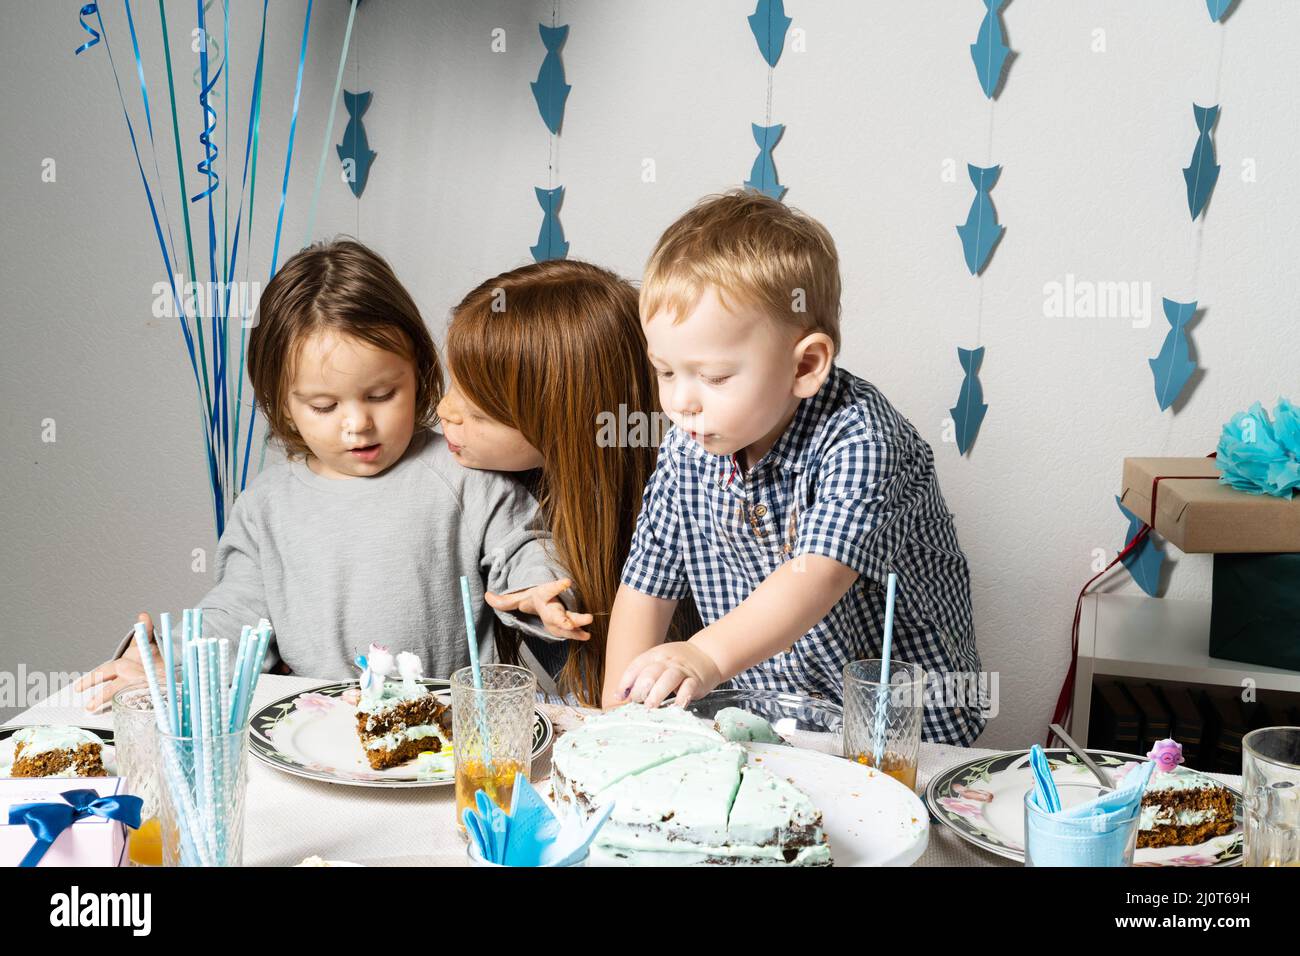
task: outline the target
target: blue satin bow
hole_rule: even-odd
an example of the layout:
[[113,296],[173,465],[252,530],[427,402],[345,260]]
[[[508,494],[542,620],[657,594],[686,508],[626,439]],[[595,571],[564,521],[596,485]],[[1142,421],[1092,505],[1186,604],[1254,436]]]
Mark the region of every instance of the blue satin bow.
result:
[[96,791],[88,789],[64,791],[61,795],[67,803],[33,803],[10,806],[8,824],[13,825],[27,824],[37,840],[20,863],[19,867],[35,867],[62,832],[79,819],[93,815],[124,823],[133,829],[139,829],[142,804],[142,798],[130,795],[101,797]]

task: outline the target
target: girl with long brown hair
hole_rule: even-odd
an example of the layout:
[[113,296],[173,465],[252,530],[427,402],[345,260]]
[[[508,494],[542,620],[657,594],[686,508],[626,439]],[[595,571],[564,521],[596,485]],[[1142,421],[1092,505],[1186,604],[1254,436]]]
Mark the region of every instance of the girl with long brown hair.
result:
[[[542,521],[550,532],[551,563],[567,569],[578,607],[593,613],[588,637],[555,646],[563,660],[557,679],[558,690],[588,706],[600,705],[608,618],[634,528],[644,485],[654,465],[660,433],[653,379],[638,316],[638,293],[629,283],[603,268],[580,261],[554,260],[521,267],[481,283],[453,311],[444,349],[452,383],[437,410],[454,460],[469,468],[515,472],[536,493]],[[521,608],[517,596],[487,597],[498,611]],[[546,649],[530,638],[528,646],[545,665]]]

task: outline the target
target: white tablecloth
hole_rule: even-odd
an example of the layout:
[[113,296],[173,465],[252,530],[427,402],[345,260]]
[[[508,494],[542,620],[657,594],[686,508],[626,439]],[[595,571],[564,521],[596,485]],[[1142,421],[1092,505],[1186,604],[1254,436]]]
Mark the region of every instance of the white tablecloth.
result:
[[[372,865],[465,866],[465,845],[454,824],[454,796],[452,786],[387,790],[321,783],[287,775],[250,756],[244,859],[245,865],[268,866],[292,865],[311,855]],[[65,724],[112,729],[111,713],[89,714],[84,711],[83,698],[69,687],[5,725]],[[974,866],[1019,865],[968,845],[942,826],[932,825],[928,848],[916,866]],[[918,769],[918,789],[922,790],[932,776],[959,762],[996,753],[992,750],[922,743]],[[254,710],[284,696],[319,686],[323,681],[309,678],[263,675],[254,694]],[[554,722],[557,735],[582,720],[582,713],[570,707],[542,705]],[[532,779],[537,782],[549,776],[549,754],[534,765]],[[1240,787],[1240,776],[1211,775],[1235,787]]]

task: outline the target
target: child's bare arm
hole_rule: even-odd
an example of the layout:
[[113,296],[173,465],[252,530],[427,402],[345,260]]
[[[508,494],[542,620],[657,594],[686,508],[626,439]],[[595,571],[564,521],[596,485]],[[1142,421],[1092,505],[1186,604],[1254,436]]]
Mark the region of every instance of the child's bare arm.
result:
[[[759,585],[741,605],[685,642],[643,649],[621,674],[619,700],[641,701],[655,707],[675,691],[680,704],[701,697],[722,682],[775,655],[787,650],[832,609],[859,577],[858,572],[833,559],[809,553],[783,565]],[[611,653],[607,662],[605,694],[608,702],[615,659]],[[624,699],[621,692],[630,687],[631,691]]]
[[644,652],[663,643],[677,604],[676,600],[658,598],[640,592],[626,585],[620,585],[612,610],[608,633],[602,707],[607,708],[626,702],[620,678],[631,662]]

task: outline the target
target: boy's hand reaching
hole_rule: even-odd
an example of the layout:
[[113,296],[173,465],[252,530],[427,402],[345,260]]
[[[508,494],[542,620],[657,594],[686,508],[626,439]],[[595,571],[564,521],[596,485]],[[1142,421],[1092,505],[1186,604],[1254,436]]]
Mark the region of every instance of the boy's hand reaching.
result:
[[593,615],[568,611],[557,596],[573,585],[570,579],[562,579],[502,595],[485,592],[484,601],[496,610],[509,612],[515,611],[539,617],[548,633],[559,639],[587,641],[591,634],[581,628],[593,620]]
[[675,704],[683,707],[713,690],[723,679],[718,666],[710,656],[688,641],[660,644],[636,657],[623,673],[619,686],[622,690],[625,702],[644,702],[647,707],[657,707],[675,690]]
[[[140,658],[138,646],[133,639],[121,658],[105,662],[91,672],[82,676],[74,685],[73,689],[78,692],[98,687],[99,691],[88,699],[85,708],[89,713],[95,713],[107,706],[118,691],[146,680],[144,666]],[[153,635],[152,620],[147,613],[142,612],[137,619],[144,623],[152,643]],[[160,657],[154,644],[155,676],[160,675]]]

